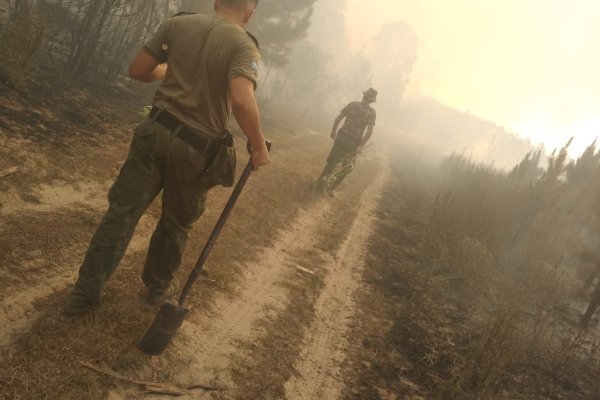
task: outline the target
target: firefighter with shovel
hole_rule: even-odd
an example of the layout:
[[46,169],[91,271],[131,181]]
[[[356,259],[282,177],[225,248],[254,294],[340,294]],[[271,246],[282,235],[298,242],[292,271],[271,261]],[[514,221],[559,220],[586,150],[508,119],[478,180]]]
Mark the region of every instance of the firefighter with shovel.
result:
[[[174,274],[179,267],[191,225],[202,215],[207,191],[219,184],[228,187],[233,185],[236,162],[232,136],[227,130],[231,110],[248,140],[252,158],[242,177],[237,195],[252,170],[269,163],[269,154],[259,120],[259,113],[254,93],[256,87],[260,56],[258,43],[244,31],[257,6],[258,0],[215,0],[216,15],[192,14],[177,16],[167,20],[133,60],[129,72],[132,78],[144,82],[163,81],[156,93],[149,117],[136,128],[127,158],[109,193],[109,207],[92,239],[79,272],[78,280],[63,309],[65,316],[76,316],[84,313],[99,303],[102,290],[123,257],[139,219],[158,194],[162,191],[162,214],[151,239],[142,275],[147,291],[146,301],[157,305],[168,294]],[[230,200],[229,209],[234,205]]]

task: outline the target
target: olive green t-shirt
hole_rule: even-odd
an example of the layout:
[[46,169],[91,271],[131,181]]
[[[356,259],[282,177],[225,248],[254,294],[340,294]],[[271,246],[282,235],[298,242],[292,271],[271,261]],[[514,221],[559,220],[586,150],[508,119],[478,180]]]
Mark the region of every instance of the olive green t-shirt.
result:
[[376,111],[369,105],[361,101],[362,102],[352,102],[342,109],[341,114],[346,118],[343,126],[340,130],[340,135],[348,136],[357,140],[361,140],[365,131],[368,126],[374,126],[376,122]]
[[158,62],[168,64],[166,76],[156,93],[153,103],[155,107],[172,114],[194,131],[213,137],[221,136],[222,131],[227,128],[231,111],[230,106],[228,86],[231,79],[242,76],[252,81],[256,88],[260,55],[258,47],[246,32],[236,24],[216,16],[201,14],[192,14],[173,17],[164,22],[153,37],[144,46],[145,50],[151,54]]

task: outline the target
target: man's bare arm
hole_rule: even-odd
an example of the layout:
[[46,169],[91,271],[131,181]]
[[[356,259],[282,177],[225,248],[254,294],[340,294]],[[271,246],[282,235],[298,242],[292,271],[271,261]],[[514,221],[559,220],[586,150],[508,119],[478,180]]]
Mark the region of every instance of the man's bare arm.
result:
[[254,83],[246,77],[241,76],[233,78],[229,82],[229,91],[231,102],[232,111],[239,125],[243,132],[247,137],[249,142],[252,147],[252,158],[255,169],[270,162],[269,154],[265,143],[265,139],[260,124],[260,118],[259,111],[254,92]]
[[142,49],[133,60],[129,68],[129,76],[134,79],[143,82],[152,82],[162,80],[165,78],[167,68],[167,64],[161,64],[149,53],[146,50]]
[[365,146],[372,136],[374,129],[374,125],[368,125],[367,128],[366,133],[363,138],[361,142],[360,147],[364,147]]
[[337,115],[339,116],[335,119],[334,123],[330,136],[331,139],[334,140],[336,139],[339,126],[342,121],[345,117],[345,115],[341,113],[341,114]]

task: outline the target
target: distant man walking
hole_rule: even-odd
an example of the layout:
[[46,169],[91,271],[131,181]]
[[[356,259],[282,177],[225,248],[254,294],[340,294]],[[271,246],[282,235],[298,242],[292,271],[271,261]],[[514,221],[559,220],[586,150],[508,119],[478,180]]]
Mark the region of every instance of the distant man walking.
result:
[[259,113],[254,94],[256,86],[260,54],[256,40],[244,31],[255,10],[258,0],[215,0],[216,15],[191,14],[169,18],[131,63],[129,73],[132,78],[144,82],[163,81],[156,93],[149,117],[136,128],[128,156],[109,193],[109,208],[92,239],[79,272],[79,278],[63,310],[64,315],[74,316],[84,313],[99,302],[103,288],[124,255],[139,219],[162,189],[162,214],[151,240],[141,278],[148,289],[147,302],[158,304],[167,292],[174,275],[179,266],[191,226],[202,214],[207,191],[216,185],[231,186],[234,180],[235,156],[232,136],[227,130],[231,110],[252,147],[252,159],[256,170],[270,161],[259,119]]
[[[370,105],[376,101],[378,92],[374,88],[370,88],[363,93],[363,98],[361,102],[352,102],[342,109],[339,115],[335,120],[330,137],[335,141],[328,158],[327,163],[317,183],[317,190],[321,192],[325,192],[332,196],[334,190],[353,169],[356,156],[369,140],[372,136],[376,120],[376,112]],[[340,124],[345,119],[343,127],[337,131]]]

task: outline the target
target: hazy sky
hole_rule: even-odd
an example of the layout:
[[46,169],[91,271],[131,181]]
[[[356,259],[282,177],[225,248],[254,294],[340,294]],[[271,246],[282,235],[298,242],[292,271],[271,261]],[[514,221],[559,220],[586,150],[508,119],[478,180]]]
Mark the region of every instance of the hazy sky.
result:
[[403,19],[417,32],[420,41],[419,58],[413,78],[416,87],[422,93],[436,98],[447,104],[494,121],[537,143],[544,143],[550,149],[564,144],[572,134],[576,137],[572,151],[578,152],[600,135],[600,0],[348,0],[347,23],[352,44],[359,49],[374,36],[383,23]]

